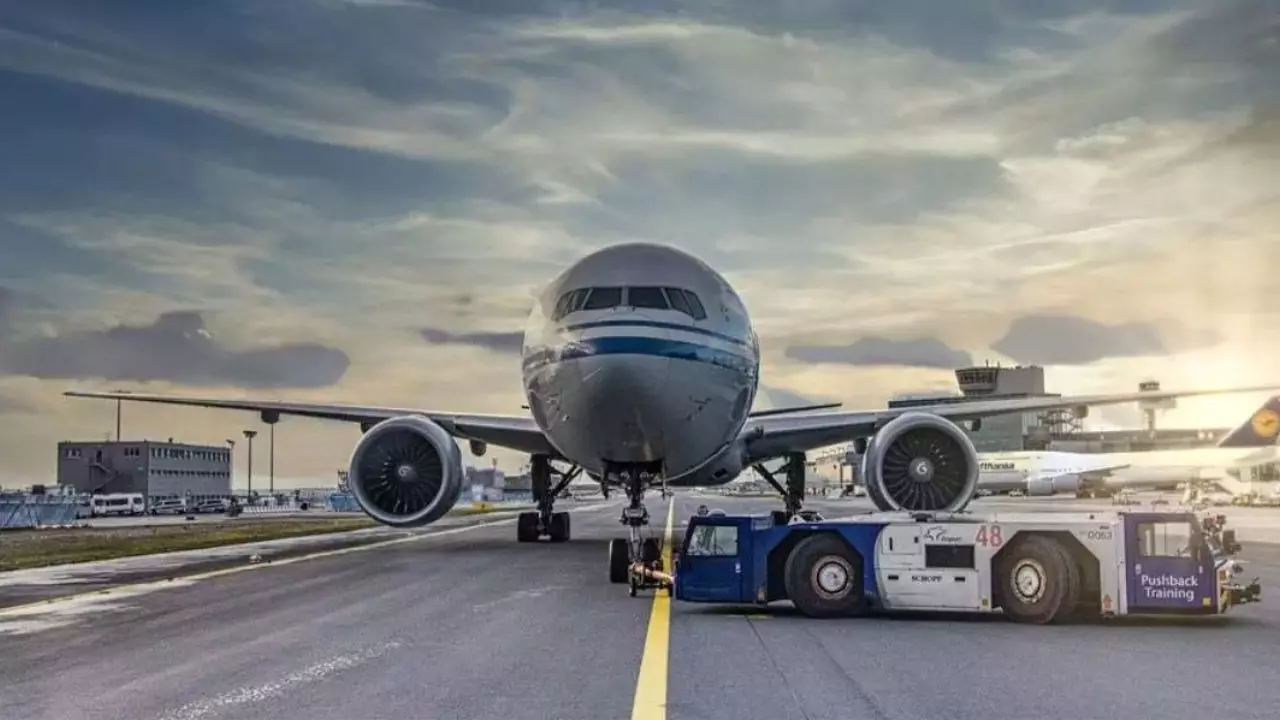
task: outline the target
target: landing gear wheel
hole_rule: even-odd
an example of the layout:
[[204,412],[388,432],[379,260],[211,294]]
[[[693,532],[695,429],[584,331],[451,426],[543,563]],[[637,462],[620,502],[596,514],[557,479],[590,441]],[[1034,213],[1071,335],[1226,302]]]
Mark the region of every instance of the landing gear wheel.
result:
[[857,614],[863,609],[865,602],[863,590],[861,558],[842,541],[831,535],[822,534],[811,536],[801,541],[787,558],[784,575],[786,589],[789,597],[800,612],[809,617],[828,617]]
[[1080,579],[1075,564],[1066,550],[1056,541],[1048,537],[1033,535],[1022,539],[1007,551],[997,570],[1001,585],[1003,611],[1015,622],[1034,624],[1045,624],[1068,615],[1074,607],[1080,590]]
[[570,538],[570,517],[568,512],[556,512],[551,515],[548,531],[551,542],[556,543],[567,542]]
[[522,543],[527,542],[535,542],[539,539],[538,526],[538,512],[521,512],[517,519],[517,540]]
[[609,582],[616,584],[626,583],[630,577],[628,552],[629,554],[628,541],[619,537],[609,541]]
[[641,562],[647,565],[653,565],[661,562],[661,547],[659,541],[655,538],[645,538],[642,543],[641,550]]

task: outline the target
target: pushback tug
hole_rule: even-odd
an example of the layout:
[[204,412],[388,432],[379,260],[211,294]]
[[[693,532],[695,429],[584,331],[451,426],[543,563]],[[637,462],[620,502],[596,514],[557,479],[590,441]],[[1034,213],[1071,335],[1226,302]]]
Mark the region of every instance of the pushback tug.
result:
[[764,604],[790,599],[801,613],[813,617],[855,615],[867,609],[975,612],[1001,612],[1014,621],[1038,624],[1075,617],[1134,615],[1207,615],[1224,613],[1233,606],[1261,600],[1258,580],[1242,582],[1243,565],[1232,557],[1241,549],[1232,530],[1223,529],[1221,517],[1203,521],[1187,512],[1100,512],[1096,513],[899,514],[877,513],[827,521],[816,518],[763,516],[697,515],[691,521],[674,570],[674,597],[687,602]]
[[763,515],[730,515],[701,511],[691,519],[670,573],[663,566],[656,542],[646,541],[642,561],[629,565],[620,553],[611,553],[610,580],[629,583],[633,596],[640,587],[673,586],[675,598],[686,602],[767,604],[789,599],[801,613],[815,617],[856,614],[869,609],[974,612],[1000,612],[1017,622],[1044,623],[1071,617],[1137,615],[1210,615],[1262,599],[1259,581],[1243,579],[1244,565],[1233,557],[1242,549],[1221,515],[1202,519],[1187,511],[1028,512],[983,514],[964,511],[976,491],[979,464],[968,437],[955,426],[903,418],[891,422],[867,443],[862,471],[877,512],[828,521],[800,508],[795,487],[781,488],[764,468],[757,468],[787,499],[787,510]]

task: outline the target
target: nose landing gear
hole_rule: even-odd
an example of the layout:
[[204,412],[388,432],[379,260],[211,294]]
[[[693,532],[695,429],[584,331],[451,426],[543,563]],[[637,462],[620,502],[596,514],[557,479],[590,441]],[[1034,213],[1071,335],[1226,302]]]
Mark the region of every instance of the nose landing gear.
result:
[[[628,527],[628,537],[611,540],[609,548],[609,581],[617,584],[628,583],[630,595],[635,596],[640,589],[668,587],[670,583],[662,561],[662,545],[658,538],[644,536],[643,528],[649,525],[649,513],[643,502],[645,492],[649,485],[662,476],[662,469],[659,463],[640,466],[629,466],[614,470],[621,478],[621,483],[629,502],[621,512],[620,522]],[[664,497],[668,496],[664,486]]]

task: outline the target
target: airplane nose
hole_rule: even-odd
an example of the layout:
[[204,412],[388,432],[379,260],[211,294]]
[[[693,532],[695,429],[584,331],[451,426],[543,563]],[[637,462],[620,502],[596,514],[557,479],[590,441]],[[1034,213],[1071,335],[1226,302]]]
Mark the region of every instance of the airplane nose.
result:
[[660,328],[644,327],[642,335],[634,329],[591,338],[594,354],[582,369],[585,394],[591,399],[587,412],[595,445],[610,453],[605,459],[620,462],[646,462],[662,458],[664,444],[661,430],[669,425],[663,415],[671,361],[667,356],[672,338],[670,332]]

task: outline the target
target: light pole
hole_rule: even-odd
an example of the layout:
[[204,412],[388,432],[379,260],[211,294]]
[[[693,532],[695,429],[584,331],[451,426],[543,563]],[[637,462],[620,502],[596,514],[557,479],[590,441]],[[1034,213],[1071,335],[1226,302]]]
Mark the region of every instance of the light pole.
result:
[[229,460],[228,465],[229,475],[228,488],[231,498],[235,495],[233,486],[234,466],[234,449],[236,442],[234,439],[228,438],[225,441],[229,448]]
[[243,433],[248,441],[248,480],[247,495],[249,498],[249,503],[252,504],[252,498],[253,446],[253,438],[257,435],[257,431],[253,430],[244,430]]
[[274,495],[274,431],[275,423],[269,424],[269,493]]

